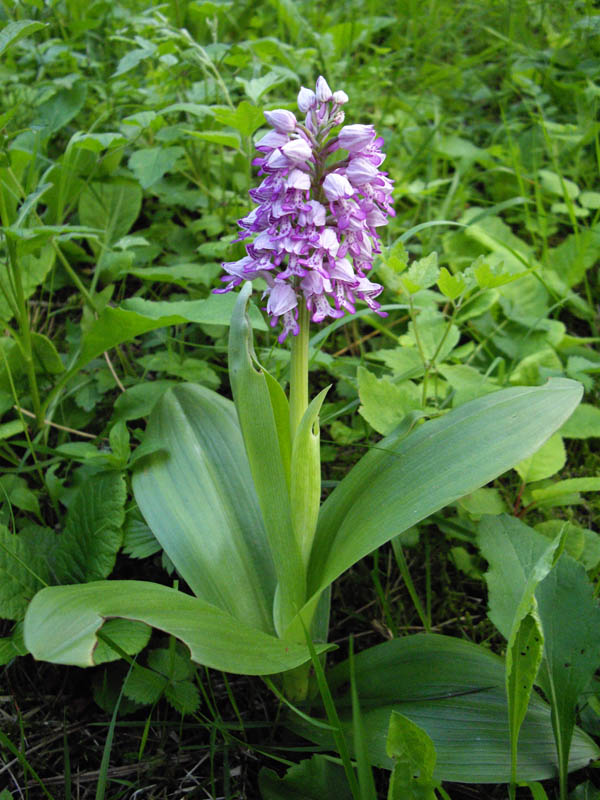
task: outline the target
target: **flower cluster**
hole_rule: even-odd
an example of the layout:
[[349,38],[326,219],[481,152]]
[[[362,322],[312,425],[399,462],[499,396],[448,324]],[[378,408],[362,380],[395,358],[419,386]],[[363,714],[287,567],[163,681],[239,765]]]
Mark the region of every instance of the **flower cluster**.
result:
[[[266,281],[267,310],[273,326],[282,321],[281,343],[290,332],[298,335],[298,304],[305,302],[314,322],[343,316],[344,311],[354,313],[357,298],[381,314],[376,298],[383,289],[364,275],[371,267],[374,254],[380,252],[377,228],[386,224],[388,215],[394,214],[391,204],[392,182],[379,168],[386,157],[381,152],[382,139],[378,138],[372,125],[356,124],[343,126],[335,136],[331,133],[344,122],[343,106],[349,98],[343,91],[332,92],[324,78],[319,76],[315,91],[302,87],[298,96],[298,108],[306,115],[303,123],[289,110],[280,109],[264,112],[271,129],[255,146],[261,155],[253,161],[264,179],[258,188],[250,190],[250,196],[257,205],[239,224],[242,231],[237,241],[255,236],[246,247],[247,255],[238,261],[224,263],[226,287],[215,291],[227,292],[243,281],[261,277]],[[346,150],[347,156],[332,165],[327,164],[331,153]]]

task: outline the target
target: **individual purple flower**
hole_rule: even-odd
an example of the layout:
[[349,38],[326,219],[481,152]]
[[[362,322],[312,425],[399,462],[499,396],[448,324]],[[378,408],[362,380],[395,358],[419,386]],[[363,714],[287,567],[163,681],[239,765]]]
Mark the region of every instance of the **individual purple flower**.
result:
[[[265,118],[272,128],[256,145],[259,155],[253,162],[263,177],[262,183],[248,194],[258,206],[238,222],[241,229],[238,240],[253,238],[246,246],[247,255],[237,261],[224,263],[226,286],[214,291],[227,292],[247,280],[262,278],[265,283],[266,310],[273,326],[281,324],[280,342],[299,332],[299,309],[305,305],[315,323],[353,313],[358,299],[383,316],[377,298],[384,288],[364,275],[371,268],[374,255],[380,252],[378,230],[392,214],[392,181],[379,168],[385,158],[381,150],[383,140],[378,137],[372,125],[345,125],[335,136],[335,130],[345,119],[341,107],[349,101],[344,91],[332,92],[324,77],[319,77],[314,91],[302,87],[298,95],[298,107],[306,117],[300,122],[292,112],[282,109],[265,112]],[[330,165],[330,156],[337,151],[343,151],[338,162]]]

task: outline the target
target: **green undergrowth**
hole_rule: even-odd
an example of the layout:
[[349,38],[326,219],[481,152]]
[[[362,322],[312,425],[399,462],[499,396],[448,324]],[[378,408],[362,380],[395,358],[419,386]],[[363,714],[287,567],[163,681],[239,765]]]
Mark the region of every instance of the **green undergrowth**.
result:
[[[543,385],[549,377],[573,377],[586,389],[583,404],[539,452],[493,483],[450,505],[381,548],[347,573],[333,588],[332,664],[368,646],[417,632],[444,632],[505,654],[508,640],[499,634],[485,576],[494,570],[481,544],[482,528],[509,513],[550,542],[562,533],[562,546],[587,574],[596,598],[600,584],[599,329],[600,190],[599,167],[600,15],[594,2],[547,0],[429,0],[387,4],[374,0],[335,3],[174,0],[166,3],[34,1],[0,4],[0,321],[0,659],[2,674],[0,757],[0,800],[19,797],[85,798],[258,797],[260,769],[275,771],[260,783],[266,799],[292,796],[278,782],[290,767],[321,750],[282,726],[288,711],[259,680],[207,672],[174,640],[108,623],[92,671],[64,670],[32,662],[23,642],[22,620],[33,594],[45,585],[81,583],[112,577],[182,584],[135,505],[129,482],[149,413],[168,387],[186,380],[230,395],[225,351],[234,297],[216,294],[222,263],[243,256],[235,221],[249,211],[248,189],[257,183],[251,161],[267,108],[292,107],[299,85],[311,86],[319,74],[349,95],[346,122],[373,123],[384,138],[396,209],[374,268],[387,318],[365,312],[313,331],[310,355],[311,394],[332,385],[320,418],[326,494],[359,458],[414,411],[432,418],[503,387]],[[290,354],[262,319],[260,292],[255,291],[252,317],[259,359],[285,385]],[[577,722],[592,736],[600,735],[600,686],[594,678],[577,696]],[[447,784],[435,796],[506,798],[506,787]],[[594,770],[573,775],[568,788],[573,799],[599,797]],[[557,782],[517,788],[517,797],[558,798]],[[375,796],[387,797],[389,773],[375,770]]]

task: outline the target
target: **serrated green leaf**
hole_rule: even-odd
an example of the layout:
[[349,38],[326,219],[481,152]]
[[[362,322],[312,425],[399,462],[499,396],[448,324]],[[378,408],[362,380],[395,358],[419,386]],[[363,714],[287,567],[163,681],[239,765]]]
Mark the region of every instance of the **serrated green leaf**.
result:
[[343,767],[320,755],[315,755],[289,768],[284,777],[280,778],[271,770],[263,768],[259,775],[259,786],[263,800],[321,800],[325,797],[335,796],[336,800],[353,800],[353,795],[348,785]]
[[196,712],[200,704],[200,695],[198,687],[190,681],[184,680],[173,683],[168,683],[165,690],[165,696],[168,701],[176,710],[182,714],[188,714]]
[[[118,646],[122,650],[129,655],[134,655],[140,652],[149,642],[152,628],[142,622],[122,619],[113,619],[107,621],[103,627],[102,633]],[[94,663],[98,665],[120,659],[121,655],[107,642],[100,638],[94,652]]]
[[437,282],[440,272],[438,265],[438,259],[437,252],[434,251],[427,256],[419,260],[412,263],[407,271],[403,273],[401,280],[407,292],[414,293],[423,289],[429,288]]
[[560,429],[560,434],[565,438],[583,439],[585,438],[600,437],[600,409],[590,404],[585,403],[581,403]]
[[242,136],[250,136],[259,128],[265,124],[265,118],[262,110],[244,100],[234,110],[227,108],[218,108],[214,109],[214,116],[217,121],[234,128],[240,132]]
[[135,668],[130,672],[123,687],[124,694],[132,700],[141,704],[147,705],[156,703],[162,695],[168,683],[167,679],[163,676],[151,670],[136,664]]
[[50,581],[49,570],[43,558],[43,553],[38,553],[31,543],[16,534],[10,534],[3,525],[0,529],[0,618],[15,620],[22,619],[28,604],[37,591]]
[[359,367],[357,371],[359,397],[361,402],[359,413],[377,432],[387,435],[397,427],[405,416],[412,410],[420,408],[421,404],[421,397],[419,388],[416,384],[409,380],[396,383],[387,377],[379,378],[363,367]]
[[123,476],[115,472],[108,472],[94,475],[82,484],[69,507],[65,529],[61,536],[56,552],[55,559],[58,580],[62,583],[72,583],[92,581],[107,577],[113,569],[117,553],[122,543],[122,527],[124,520],[124,507],[127,494]]
[[445,267],[442,267],[437,281],[438,287],[443,294],[451,300],[454,300],[463,293],[467,286],[467,284],[463,276],[459,273],[455,275],[451,274]]

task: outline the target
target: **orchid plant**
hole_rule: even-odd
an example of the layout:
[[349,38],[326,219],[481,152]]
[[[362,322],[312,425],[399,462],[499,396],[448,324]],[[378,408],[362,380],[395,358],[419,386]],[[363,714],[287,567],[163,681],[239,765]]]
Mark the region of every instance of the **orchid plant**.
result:
[[[168,391],[153,410],[134,469],[133,488],[140,510],[191,593],[143,581],[100,581],[79,585],[43,588],[32,600],[25,621],[25,643],[36,659],[92,667],[100,629],[110,617],[130,621],[113,634],[119,648],[134,653],[132,630],[141,623],[168,632],[186,644],[195,662],[233,673],[282,676],[279,684],[291,702],[302,703],[311,697],[311,653],[326,654],[331,585],[346,569],[420,520],[487,483],[537,450],[565,421],[581,399],[581,387],[573,381],[555,378],[543,386],[506,389],[490,394],[424,423],[421,413],[413,413],[363,457],[321,505],[319,414],[327,389],[309,402],[308,372],[311,325],[355,311],[356,300],[384,316],[377,299],[383,287],[366,277],[380,248],[378,230],[392,213],[392,182],[383,170],[382,140],[368,123],[343,125],[347,94],[331,90],[322,76],[313,91],[302,87],[297,100],[303,120],[285,108],[264,112],[271,130],[256,144],[262,184],[249,192],[257,207],[240,222],[240,240],[249,239],[243,259],[225,264],[224,292],[242,286],[230,326],[229,365],[233,402],[202,386],[182,385]],[[478,782],[510,780],[511,759],[503,661],[481,647],[447,637],[423,634],[386,643],[356,656],[356,685],[369,710],[364,715],[372,764],[391,767],[385,748],[389,716],[395,708],[425,728],[436,746],[438,778]],[[281,325],[280,342],[292,337],[288,392],[257,362],[247,310],[253,280],[261,279],[272,326]],[[533,694],[519,730],[519,778],[536,780],[554,775],[550,710]],[[569,768],[581,766],[597,753],[594,744],[580,731],[574,732]],[[331,675],[342,692],[349,673],[343,663]]]

